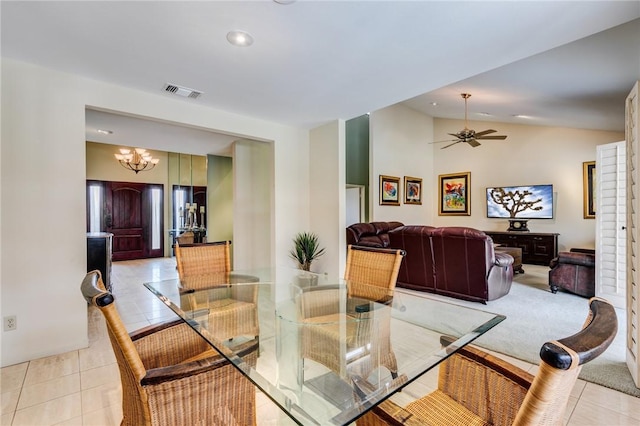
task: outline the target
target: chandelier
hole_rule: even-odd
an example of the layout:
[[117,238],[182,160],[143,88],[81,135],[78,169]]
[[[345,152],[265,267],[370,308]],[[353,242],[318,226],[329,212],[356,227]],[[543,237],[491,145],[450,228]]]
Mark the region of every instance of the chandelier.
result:
[[152,170],[159,161],[159,159],[154,159],[145,149],[139,148],[135,148],[133,151],[129,149],[120,149],[120,154],[114,154],[116,159],[119,161],[122,166],[137,173],[141,171]]

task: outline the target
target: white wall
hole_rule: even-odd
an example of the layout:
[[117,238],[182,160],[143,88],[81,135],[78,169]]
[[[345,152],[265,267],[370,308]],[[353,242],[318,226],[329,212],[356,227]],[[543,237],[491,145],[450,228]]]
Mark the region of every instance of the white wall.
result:
[[238,141],[233,143],[233,190],[234,194],[233,223],[233,266],[235,270],[254,270],[258,268],[267,268],[273,265],[273,253],[269,249],[271,241],[271,217],[272,209],[270,203],[273,177],[271,168],[273,152],[272,145],[265,143],[257,143],[249,141]]
[[342,276],[346,259],[346,239],[345,235],[346,221],[346,183],[345,159],[346,155],[345,136],[345,121],[338,120],[312,130],[310,134],[310,157],[311,159],[309,193],[313,195],[310,201],[311,211],[311,221],[310,228],[306,230],[318,234],[321,246],[325,248],[325,254],[313,263],[311,271],[321,273],[327,273],[330,278],[338,278]]
[[[433,194],[434,182],[434,163],[432,146],[427,143],[433,139],[433,118],[399,104],[370,113],[370,149],[371,153],[370,182],[371,194],[370,221],[398,221],[408,224],[429,224],[433,222],[435,200],[438,196]],[[379,205],[379,174],[400,177],[400,206]],[[404,204],[404,176],[423,178],[422,192],[423,196],[422,205]]]
[[[434,175],[463,172],[471,172],[471,216],[437,216],[438,205],[434,204],[433,226],[468,226],[483,230],[506,231],[509,223],[506,219],[487,219],[486,214],[485,187],[542,184],[553,184],[555,197],[554,220],[529,220],[529,229],[533,232],[559,232],[559,250],[567,250],[572,247],[594,248],[595,244],[595,220],[583,218],[583,162],[596,160],[596,145],[624,140],[624,133],[616,132],[484,122],[469,122],[468,127],[476,130],[495,129],[500,133],[508,136],[505,141],[491,140],[481,141],[481,146],[473,148],[463,142],[443,150],[434,144]],[[448,133],[454,133],[465,127],[462,120],[434,119],[434,140],[443,140],[449,138]],[[436,183],[432,188],[435,200],[438,196]]]
[[308,197],[302,196],[308,188],[308,178],[304,179],[308,166],[308,131],[203,107],[191,101],[137,91],[3,58],[2,63],[2,121],[1,172],[2,233],[0,242],[2,315],[17,315],[18,330],[2,333],[2,366],[87,346],[87,327],[86,304],[80,295],[79,285],[86,271],[85,208],[85,110],[86,106],[180,123],[260,140],[273,141],[275,165],[271,172],[273,177],[271,249],[277,263],[286,261],[291,239],[299,229],[306,229],[309,223]]

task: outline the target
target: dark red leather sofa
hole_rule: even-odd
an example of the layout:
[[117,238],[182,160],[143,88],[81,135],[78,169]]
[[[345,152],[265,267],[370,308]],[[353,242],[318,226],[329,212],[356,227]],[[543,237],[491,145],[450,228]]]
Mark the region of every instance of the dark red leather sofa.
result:
[[355,245],[373,247],[380,247],[382,248],[389,247],[389,231],[404,225],[400,222],[371,222],[369,223],[356,223],[346,228],[346,235],[347,245]]
[[472,228],[458,227],[404,226],[399,222],[373,222],[353,224],[347,228],[347,243],[351,244],[404,249],[406,253],[399,272],[397,286],[415,290],[435,293],[466,300],[481,302],[491,301],[508,294],[512,284],[513,272],[512,267],[513,259],[508,253],[495,253],[492,239],[483,232]]

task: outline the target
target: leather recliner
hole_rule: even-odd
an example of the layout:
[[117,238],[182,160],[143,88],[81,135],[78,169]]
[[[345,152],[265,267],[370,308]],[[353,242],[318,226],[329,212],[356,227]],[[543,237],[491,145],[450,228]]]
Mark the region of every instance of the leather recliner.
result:
[[595,296],[595,250],[573,248],[568,252],[560,252],[557,257],[550,262],[549,281],[549,285],[552,293],[557,293],[558,289],[563,289],[572,293],[585,297],[591,297]]
[[509,293],[512,284],[513,274],[512,264],[514,259],[508,253],[495,253],[492,239],[483,232],[475,229],[463,227],[441,227],[433,230],[431,239],[433,252],[435,272],[436,293],[473,301],[485,302],[497,299]]

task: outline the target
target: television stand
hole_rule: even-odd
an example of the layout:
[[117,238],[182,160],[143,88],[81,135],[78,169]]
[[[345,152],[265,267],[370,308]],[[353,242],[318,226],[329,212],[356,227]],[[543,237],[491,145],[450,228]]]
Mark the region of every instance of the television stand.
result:
[[491,237],[494,243],[507,247],[518,247],[522,249],[522,263],[526,264],[549,265],[550,261],[558,255],[558,233],[515,232],[495,231],[484,231],[487,235]]
[[509,226],[508,231],[513,232],[529,232],[529,230],[527,224],[528,220],[518,219],[509,219]]

